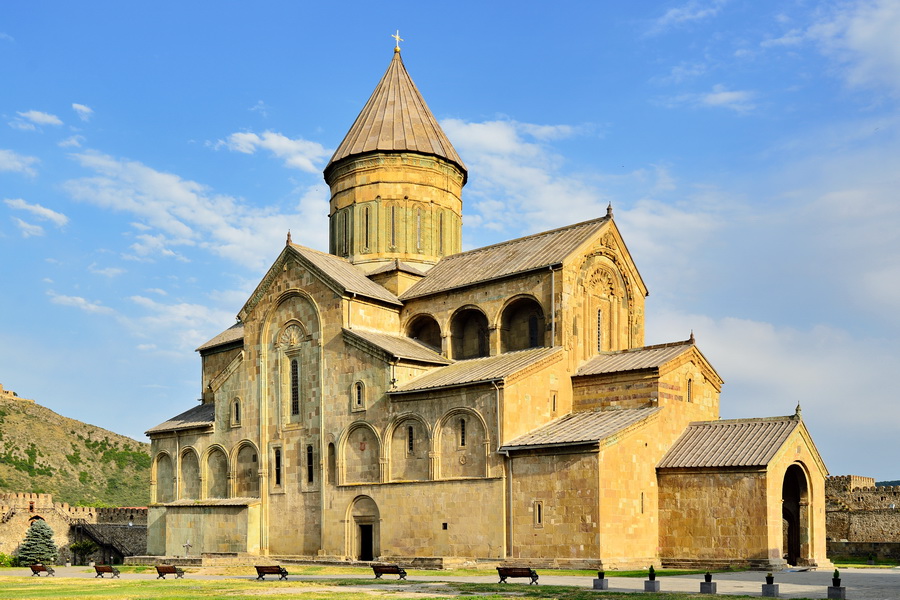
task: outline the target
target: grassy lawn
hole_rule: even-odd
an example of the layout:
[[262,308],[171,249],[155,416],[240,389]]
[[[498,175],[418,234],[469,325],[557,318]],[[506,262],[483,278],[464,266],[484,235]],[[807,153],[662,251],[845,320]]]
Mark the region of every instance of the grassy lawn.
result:
[[[522,599],[535,600],[635,600],[635,593],[596,592],[585,589],[565,586],[529,586],[525,584],[487,584],[432,582],[362,581],[355,579],[342,579],[311,581],[269,581],[263,582],[240,580],[105,580],[66,578],[38,578],[0,575],[0,587],[4,600],[75,599],[108,600],[181,599],[187,600],[200,599],[230,600],[261,597],[270,600],[294,599],[307,600],[372,600],[373,597],[422,600],[473,597],[479,600]],[[698,594],[642,593],[640,597],[646,600],[683,600],[707,598]],[[749,598],[752,596],[729,596],[729,598]]]

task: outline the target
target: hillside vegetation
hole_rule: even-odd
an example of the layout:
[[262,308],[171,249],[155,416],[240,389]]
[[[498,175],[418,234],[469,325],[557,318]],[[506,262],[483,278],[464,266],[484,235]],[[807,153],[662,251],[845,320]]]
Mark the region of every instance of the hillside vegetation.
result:
[[149,482],[150,466],[149,445],[95,426],[62,416],[29,400],[0,397],[0,492],[28,492],[53,494],[55,501],[67,502],[74,505],[115,506],[146,506],[149,502]]

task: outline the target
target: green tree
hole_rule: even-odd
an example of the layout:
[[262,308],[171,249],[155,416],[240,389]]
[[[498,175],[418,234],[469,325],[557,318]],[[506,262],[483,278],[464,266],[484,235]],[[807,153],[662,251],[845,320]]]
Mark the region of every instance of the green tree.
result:
[[[86,561],[86,557],[96,552],[99,548],[97,544],[90,540],[84,539],[70,545],[70,549],[76,558],[80,557],[82,565]],[[77,565],[79,561],[76,560]]]
[[25,538],[17,554],[22,565],[29,565],[37,563],[50,564],[55,564],[58,554],[53,538],[54,534],[49,525],[42,519],[35,519],[26,533]]

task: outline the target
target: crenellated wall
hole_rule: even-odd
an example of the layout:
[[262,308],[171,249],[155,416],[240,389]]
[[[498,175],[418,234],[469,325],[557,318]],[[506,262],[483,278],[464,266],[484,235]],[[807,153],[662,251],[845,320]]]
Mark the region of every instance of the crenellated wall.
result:
[[827,538],[833,541],[864,542],[900,542],[900,486],[876,486],[873,478],[849,475],[843,476],[829,477],[826,482],[826,500]]

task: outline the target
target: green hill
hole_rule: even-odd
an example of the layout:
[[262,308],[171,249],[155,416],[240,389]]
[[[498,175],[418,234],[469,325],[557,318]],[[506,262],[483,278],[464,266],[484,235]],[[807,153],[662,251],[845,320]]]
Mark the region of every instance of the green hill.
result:
[[889,481],[882,481],[876,482],[876,486],[880,487],[885,486],[900,486],[900,480],[893,480]]
[[149,486],[150,466],[149,445],[95,426],[62,416],[32,401],[0,394],[0,492],[52,493],[55,501],[67,502],[73,505],[122,506],[146,506],[149,502]]

